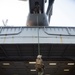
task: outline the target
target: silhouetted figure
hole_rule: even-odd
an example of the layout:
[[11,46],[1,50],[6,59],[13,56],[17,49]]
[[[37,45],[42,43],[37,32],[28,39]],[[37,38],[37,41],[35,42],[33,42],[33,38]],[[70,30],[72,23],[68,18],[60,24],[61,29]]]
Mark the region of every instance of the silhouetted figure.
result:
[[38,2],[35,2],[35,6],[33,10],[33,13],[36,14],[41,13],[40,6]]

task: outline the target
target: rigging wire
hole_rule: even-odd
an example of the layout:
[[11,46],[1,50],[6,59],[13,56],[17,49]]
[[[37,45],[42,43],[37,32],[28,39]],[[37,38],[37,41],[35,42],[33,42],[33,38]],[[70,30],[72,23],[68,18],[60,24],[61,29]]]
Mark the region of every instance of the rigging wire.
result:
[[37,16],[37,20],[38,32],[38,55],[40,55],[41,54],[40,49],[39,38],[39,27],[38,22],[39,24],[38,19],[38,14]]
[[38,55],[40,55],[41,54],[40,49],[39,38],[39,26],[38,29]]

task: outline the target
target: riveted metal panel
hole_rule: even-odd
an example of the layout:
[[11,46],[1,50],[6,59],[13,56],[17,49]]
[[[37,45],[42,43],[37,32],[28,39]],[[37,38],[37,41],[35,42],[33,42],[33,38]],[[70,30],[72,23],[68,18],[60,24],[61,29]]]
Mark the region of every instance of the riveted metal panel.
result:
[[47,43],[51,44],[49,43],[58,44],[75,44],[75,27],[0,27],[0,44],[17,44],[15,43],[19,44],[24,43],[22,44],[30,43],[28,44],[32,43],[33,44],[38,43],[38,30],[39,30],[39,39],[40,41],[39,42],[42,43]]

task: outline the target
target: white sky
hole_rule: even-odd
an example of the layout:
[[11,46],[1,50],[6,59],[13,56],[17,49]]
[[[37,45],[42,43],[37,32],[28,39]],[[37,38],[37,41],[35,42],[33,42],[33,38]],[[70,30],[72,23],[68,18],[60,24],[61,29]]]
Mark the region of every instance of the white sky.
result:
[[[26,26],[26,20],[28,15],[29,9],[28,5],[28,1],[24,2],[25,1],[13,0],[0,0],[0,26],[3,26],[2,20],[6,21],[4,20],[8,19],[7,27],[8,26]],[[55,0],[54,4],[53,13],[51,20],[50,26],[74,26],[75,28],[75,0]]]

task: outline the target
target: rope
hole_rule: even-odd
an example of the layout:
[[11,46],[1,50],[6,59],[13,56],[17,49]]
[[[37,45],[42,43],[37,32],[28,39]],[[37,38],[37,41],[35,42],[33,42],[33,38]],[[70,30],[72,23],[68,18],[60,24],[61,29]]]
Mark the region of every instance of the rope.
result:
[[40,50],[39,38],[39,30],[38,19],[38,14],[37,16],[37,20],[38,32],[38,55],[42,54],[41,53]]
[[40,55],[41,54],[40,49],[39,38],[39,26],[38,29],[38,55]]

